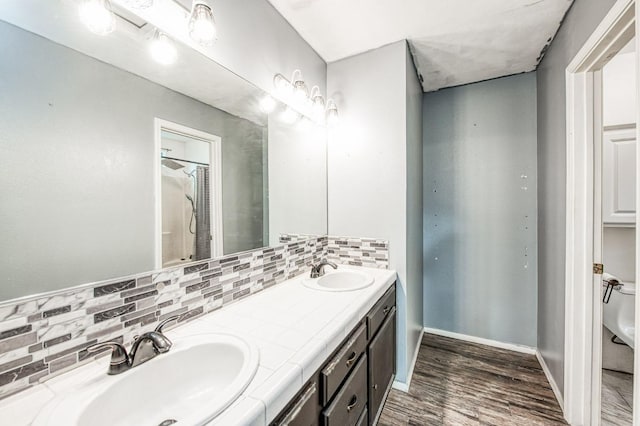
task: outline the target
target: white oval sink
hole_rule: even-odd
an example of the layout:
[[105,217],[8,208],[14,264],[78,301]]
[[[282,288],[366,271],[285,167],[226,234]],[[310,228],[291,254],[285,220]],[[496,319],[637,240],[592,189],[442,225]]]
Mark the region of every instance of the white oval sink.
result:
[[259,361],[259,351],[256,347],[237,336],[225,334],[200,334],[177,339],[168,353],[162,354],[143,364],[116,376],[102,375],[51,401],[34,421],[33,426],[73,425],[84,426],[149,425],[172,424],[173,419],[177,425],[202,425],[212,420],[240,396],[254,377]]
[[313,289],[325,291],[333,291],[337,292],[358,290],[369,286],[374,283],[374,278],[367,274],[358,271],[348,270],[337,270],[328,272],[324,275],[316,279],[307,278],[304,282],[304,285]]

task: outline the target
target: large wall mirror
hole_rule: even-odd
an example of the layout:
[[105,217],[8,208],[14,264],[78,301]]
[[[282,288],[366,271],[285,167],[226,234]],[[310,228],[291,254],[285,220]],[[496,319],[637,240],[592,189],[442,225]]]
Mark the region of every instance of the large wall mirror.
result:
[[95,35],[80,21],[76,0],[24,0],[0,3],[0,209],[0,301],[63,289],[78,285],[189,263],[198,260],[277,244],[282,233],[322,235],[327,233],[326,158],[325,129],[282,122],[277,111],[266,115],[258,106],[265,93],[183,42],[173,41],[174,52],[151,55],[150,43],[158,38],[158,30],[130,10],[111,2],[117,17],[115,30],[107,35]]

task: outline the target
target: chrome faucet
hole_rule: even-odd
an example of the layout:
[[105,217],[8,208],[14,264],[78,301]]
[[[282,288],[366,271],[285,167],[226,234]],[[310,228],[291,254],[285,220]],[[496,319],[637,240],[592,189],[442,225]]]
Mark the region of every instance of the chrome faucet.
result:
[[325,266],[330,266],[335,269],[339,268],[338,267],[335,263],[331,262],[330,262],[326,259],[322,259],[319,263],[314,265],[312,263],[311,267],[310,278],[318,278],[324,275],[325,274],[324,269]]
[[172,345],[171,341],[162,333],[162,329],[166,324],[179,318],[178,314],[162,321],[153,331],[147,332],[139,336],[134,338],[134,342],[129,353],[127,353],[125,346],[117,342],[111,341],[97,344],[87,347],[87,352],[97,352],[108,346],[112,349],[110,365],[108,371],[108,375],[116,375],[135,367],[151,359],[160,354],[168,352]]

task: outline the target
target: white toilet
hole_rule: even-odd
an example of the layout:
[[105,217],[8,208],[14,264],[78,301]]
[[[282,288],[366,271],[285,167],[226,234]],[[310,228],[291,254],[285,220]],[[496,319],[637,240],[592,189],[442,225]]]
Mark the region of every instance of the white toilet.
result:
[[[621,282],[622,285],[618,288],[612,290],[609,302],[603,305],[603,320],[604,326],[620,339],[633,349],[634,347],[634,336],[635,328],[634,324],[635,312],[635,297],[636,287],[634,283],[629,283]],[[603,295],[606,288],[606,282],[603,286]]]

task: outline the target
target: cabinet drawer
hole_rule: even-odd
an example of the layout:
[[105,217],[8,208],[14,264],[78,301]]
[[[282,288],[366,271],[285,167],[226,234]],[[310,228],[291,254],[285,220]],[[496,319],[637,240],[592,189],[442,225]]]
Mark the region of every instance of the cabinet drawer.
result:
[[355,426],[367,404],[367,359],[366,354],[363,354],[349,377],[328,408],[323,411],[322,417],[324,426]]
[[322,386],[322,396],[321,400],[323,405],[327,404],[331,399],[347,375],[354,367],[361,354],[365,352],[367,342],[365,325],[361,324],[337,353],[322,370],[320,374],[320,379]]
[[314,426],[318,424],[319,416],[317,380],[310,383],[305,389],[275,421],[270,426]]
[[395,283],[376,304],[367,315],[367,337],[369,341],[375,334],[391,310],[395,306],[396,300],[396,296]]

